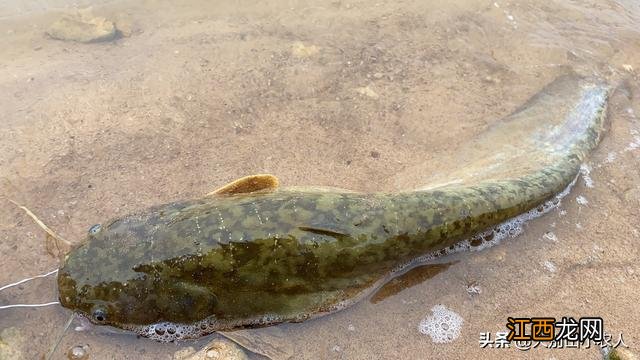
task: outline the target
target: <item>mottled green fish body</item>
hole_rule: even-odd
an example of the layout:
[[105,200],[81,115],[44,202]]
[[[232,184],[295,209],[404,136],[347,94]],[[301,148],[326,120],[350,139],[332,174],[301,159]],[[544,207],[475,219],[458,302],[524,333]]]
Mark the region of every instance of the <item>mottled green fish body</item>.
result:
[[[452,183],[407,192],[363,194],[345,191],[300,190],[290,189],[212,196],[154,207],[146,211],[115,220],[91,231],[87,242],[69,254],[58,276],[61,305],[84,314],[94,322],[132,330],[142,335],[162,340],[195,337],[218,330],[267,325],[287,321],[298,321],[340,309],[364,294],[394,269],[422,255],[441,250],[541,205],[563,190],[574,180],[585,157],[598,143],[602,133],[608,88],[600,83],[568,75],[549,85],[522,107],[488,132],[484,141],[492,141],[492,133],[516,133],[527,127],[529,144],[524,149],[531,161],[521,163],[511,172],[502,170],[454,174]],[[500,151],[501,144],[495,143],[496,152]],[[538,149],[532,154],[527,147]]]

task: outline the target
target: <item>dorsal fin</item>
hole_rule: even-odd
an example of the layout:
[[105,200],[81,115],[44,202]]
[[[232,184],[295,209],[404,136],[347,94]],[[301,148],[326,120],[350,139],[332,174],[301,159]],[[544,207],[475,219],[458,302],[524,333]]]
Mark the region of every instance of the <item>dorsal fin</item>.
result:
[[269,174],[257,174],[240,178],[233,181],[207,194],[207,196],[218,195],[227,195],[245,193],[250,193],[263,190],[274,190],[278,187],[279,183],[278,179],[274,176]]

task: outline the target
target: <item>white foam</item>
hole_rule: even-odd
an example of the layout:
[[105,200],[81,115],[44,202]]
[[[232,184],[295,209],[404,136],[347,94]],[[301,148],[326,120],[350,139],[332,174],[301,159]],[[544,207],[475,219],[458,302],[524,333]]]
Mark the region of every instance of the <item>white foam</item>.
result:
[[585,185],[589,188],[593,188],[594,184],[593,180],[590,175],[591,171],[591,167],[590,166],[586,164],[582,164],[580,167],[580,172],[582,175]]
[[576,202],[580,205],[587,205],[588,203],[588,201],[584,196],[580,195],[576,197]]
[[257,326],[259,327],[279,323],[283,321],[283,317],[273,314],[267,314],[251,319],[243,319],[235,321],[224,321],[218,320],[215,316],[211,316],[200,321],[190,324],[186,324],[167,322],[162,322],[144,326],[136,325],[126,325],[122,327],[125,329],[134,332],[141,336],[162,342],[172,342],[177,340],[190,339],[195,339],[222,330],[246,326]]
[[462,326],[464,322],[463,318],[443,305],[440,304],[435,306],[431,309],[432,315],[428,316],[419,323],[418,328],[420,333],[430,336],[433,342],[438,343],[448,343],[453,341],[459,337]]

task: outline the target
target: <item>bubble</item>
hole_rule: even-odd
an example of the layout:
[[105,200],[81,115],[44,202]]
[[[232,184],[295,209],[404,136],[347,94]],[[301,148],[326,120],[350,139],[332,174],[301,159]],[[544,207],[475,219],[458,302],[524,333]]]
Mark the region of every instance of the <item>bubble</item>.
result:
[[460,336],[460,331],[464,322],[463,318],[456,313],[439,304],[432,308],[432,315],[428,316],[420,322],[418,329],[420,333],[430,336],[433,342],[438,343],[447,343],[453,341]]
[[266,315],[252,319],[233,321],[226,321],[222,322],[213,316],[204,319],[190,324],[163,322],[143,326],[137,325],[124,325],[123,328],[133,332],[143,337],[162,342],[172,342],[184,339],[195,339],[212,333],[219,330],[249,325],[264,325],[283,321],[282,317],[272,314],[266,314]]
[[588,203],[588,201],[584,196],[580,195],[576,197],[576,202],[580,205],[587,205]]
[[479,246],[483,243],[484,239],[480,237],[478,237],[470,240],[470,246],[475,247]]
[[582,164],[580,167],[580,173],[582,176],[585,184],[588,188],[592,188],[594,187],[594,183],[590,175],[591,171],[591,167],[586,164]]
[[158,335],[164,335],[166,331],[165,332],[165,327],[161,324],[157,326],[155,326],[155,333]]

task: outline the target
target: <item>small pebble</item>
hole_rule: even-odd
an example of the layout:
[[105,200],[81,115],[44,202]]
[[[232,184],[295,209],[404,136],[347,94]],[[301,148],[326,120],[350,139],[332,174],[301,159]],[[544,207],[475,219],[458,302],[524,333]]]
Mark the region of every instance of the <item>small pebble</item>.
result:
[[618,348],[611,350],[606,358],[608,360],[640,360],[640,358],[636,353],[631,351],[631,350],[623,348]]
[[72,347],[68,350],[67,354],[67,358],[70,360],[77,360],[88,359],[89,353],[89,346],[87,345],[80,345]]
[[51,26],[46,32],[51,38],[66,41],[73,41],[85,43],[108,41],[114,40],[117,35],[117,30],[114,23],[102,17],[94,17],[87,10],[73,14],[69,14],[62,17],[51,25]]
[[555,242],[559,241],[558,240],[557,236],[552,232],[550,231],[548,232],[547,232],[542,236],[546,239]]
[[373,99],[377,99],[380,97],[379,96],[371,87],[367,86],[365,87],[360,87],[355,89],[355,91],[359,93],[359,94]]

